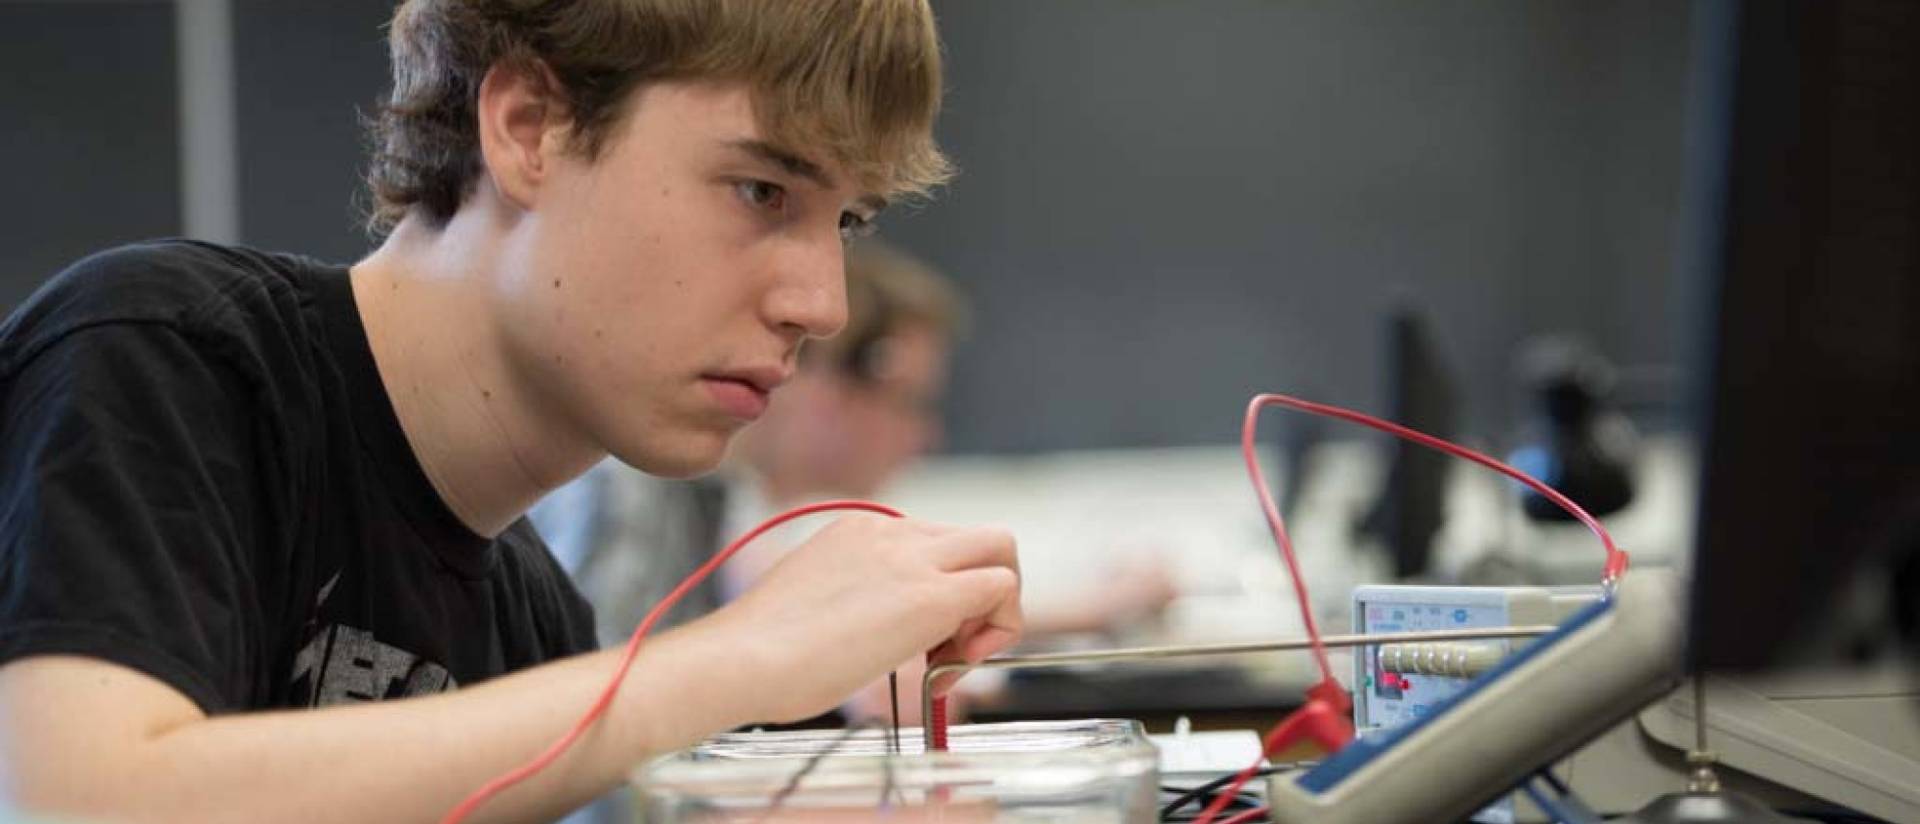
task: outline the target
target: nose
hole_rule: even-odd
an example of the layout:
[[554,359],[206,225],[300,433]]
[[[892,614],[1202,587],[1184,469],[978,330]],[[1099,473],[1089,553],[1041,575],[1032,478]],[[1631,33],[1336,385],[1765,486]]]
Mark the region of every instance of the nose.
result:
[[838,333],[849,322],[845,280],[845,258],[841,240],[837,234],[826,240],[809,239],[795,244],[777,265],[774,283],[765,295],[764,312],[769,323],[798,338],[825,338]]

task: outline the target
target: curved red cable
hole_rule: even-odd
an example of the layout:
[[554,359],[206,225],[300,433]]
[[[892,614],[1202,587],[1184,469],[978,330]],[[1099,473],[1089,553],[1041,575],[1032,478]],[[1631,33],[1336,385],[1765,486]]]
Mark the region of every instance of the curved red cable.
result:
[[[1258,410],[1269,405],[1277,405],[1367,426],[1494,470],[1523,484],[1563,509],[1593,532],[1603,545],[1606,556],[1602,583],[1616,582],[1627,571],[1628,554],[1619,549],[1604,526],[1577,504],[1546,484],[1507,464],[1476,451],[1386,420],[1343,408],[1272,393],[1256,395],[1250,404],[1243,430],[1243,449],[1263,502],[1277,530],[1278,514],[1273,508],[1271,497],[1253,459],[1252,434]],[[1283,542],[1282,547],[1290,556],[1291,546]]]
[[476,809],[497,794],[546,768],[577,741],[607,710],[629,670],[644,637],[669,609],[722,564],[746,545],[768,531],[794,519],[821,512],[845,510],[871,512],[896,518],[905,516],[891,507],[864,501],[839,500],[801,506],[772,517],[726,546],[686,578],[647,614],[631,636],[618,666],[597,699],[571,730],[532,760],[487,782],[450,811],[442,820],[442,824],[457,824],[465,820]]
[[1295,551],[1257,459],[1255,436],[1259,412],[1268,404],[1279,402],[1276,395],[1256,395],[1249,404],[1243,422],[1241,444],[1245,463],[1270,530],[1281,550],[1282,558],[1288,569],[1313,657],[1321,675],[1321,683],[1336,682],[1312,611],[1306,583],[1298,563]]
[[[1606,582],[1617,580],[1627,569],[1628,559],[1597,520],[1559,492],[1515,468],[1472,450],[1363,413],[1267,392],[1251,400],[1243,423],[1242,448],[1246,464],[1264,513],[1290,573],[1322,681],[1310,693],[1328,694],[1327,686],[1339,689],[1312,613],[1306,586],[1282,519],[1256,459],[1254,438],[1259,410],[1272,404],[1368,426],[1495,470],[1521,482],[1569,512],[1598,536],[1607,553],[1603,575]],[[796,508],[771,518],[728,545],[679,584],[644,619],[630,638],[619,665],[598,698],[569,732],[534,759],[486,783],[442,818],[442,824],[458,824],[493,796],[546,768],[577,741],[605,712],[622,683],[643,638],[666,611],[740,549],[769,530],[794,519],[824,511],[859,510],[900,518],[903,514],[885,505],[861,501],[829,501]],[[1306,731],[1298,724],[1311,714],[1317,718],[1332,710],[1328,698],[1315,697],[1301,711],[1278,725],[1269,733],[1267,751]],[[936,749],[945,749],[947,725],[944,698],[934,699],[934,717],[926,720],[932,728]],[[1243,772],[1223,797],[1230,798],[1251,775],[1252,769]],[[1326,743],[1344,743],[1338,732],[1324,732],[1313,737],[1333,736]],[[1199,824],[1209,822],[1219,811],[1211,808],[1200,817]]]
[[1263,739],[1261,756],[1237,774],[1234,779],[1202,812],[1196,821],[1204,824],[1217,816],[1259,770],[1263,761],[1301,739],[1310,739],[1327,751],[1337,751],[1352,739],[1353,731],[1349,718],[1350,704],[1346,699],[1344,689],[1335,682],[1323,682],[1309,690],[1309,700],[1299,709],[1275,725]]
[[[1220,824],[1250,824],[1263,818],[1269,814],[1269,807],[1259,807],[1243,811],[1221,821]],[[1231,795],[1223,797],[1231,798]]]
[[[1262,757],[1236,775],[1236,779],[1196,820],[1196,824],[1208,824],[1241,789],[1269,754],[1300,738],[1312,738],[1328,751],[1336,751],[1351,739],[1352,731],[1346,714],[1350,709],[1350,700],[1334,676],[1312,613],[1307,590],[1292,545],[1258,462],[1254,446],[1258,413],[1267,406],[1280,406],[1367,426],[1492,469],[1522,483],[1569,512],[1597,536],[1607,553],[1603,569],[1603,585],[1617,580],[1627,570],[1628,558],[1615,544],[1607,530],[1586,511],[1554,489],[1519,470],[1476,451],[1364,413],[1272,393],[1262,393],[1251,399],[1243,422],[1242,437],[1243,456],[1265,516],[1290,573],[1321,680],[1308,691],[1309,701],[1275,726],[1264,739]],[[1248,814],[1243,813],[1221,823],[1232,824]]]

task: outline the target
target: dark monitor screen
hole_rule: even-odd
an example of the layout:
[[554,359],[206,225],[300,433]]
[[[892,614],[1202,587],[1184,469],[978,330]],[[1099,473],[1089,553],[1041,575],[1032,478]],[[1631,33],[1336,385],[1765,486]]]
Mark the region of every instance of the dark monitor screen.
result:
[[[1396,438],[1388,438],[1389,464],[1381,494],[1360,528],[1380,540],[1388,552],[1397,579],[1420,577],[1429,570],[1433,539],[1443,525],[1446,482],[1453,459],[1443,453]],[[1454,378],[1441,358],[1436,341],[1422,313],[1405,306],[1389,316],[1386,327],[1388,417],[1411,428],[1443,438],[1456,437],[1457,396]]]
[[1920,537],[1920,127],[1920,2],[1843,0],[1836,2],[1709,2],[1698,15],[1692,196],[1697,268],[1703,275],[1700,415],[1703,469],[1691,613],[1690,663],[1712,669],[1746,669],[1863,658],[1914,647]]

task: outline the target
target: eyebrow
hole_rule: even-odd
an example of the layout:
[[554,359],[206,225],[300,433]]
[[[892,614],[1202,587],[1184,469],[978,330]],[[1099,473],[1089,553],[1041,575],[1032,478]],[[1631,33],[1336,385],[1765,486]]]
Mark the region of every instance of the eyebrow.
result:
[[[748,139],[728,140],[727,145],[778,167],[787,173],[806,180],[823,189],[835,189],[835,182],[820,165],[798,154],[762,140]],[[873,194],[864,194],[858,200],[876,214],[889,206],[886,198]]]

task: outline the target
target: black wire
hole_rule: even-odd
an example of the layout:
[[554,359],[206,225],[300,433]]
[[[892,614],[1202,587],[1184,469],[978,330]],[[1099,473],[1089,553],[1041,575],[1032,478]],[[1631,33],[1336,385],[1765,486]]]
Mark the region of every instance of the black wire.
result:
[[[1195,809],[1192,813],[1179,813],[1161,820],[1163,824],[1195,824],[1200,820],[1202,809]],[[1228,817],[1226,810],[1212,820],[1218,821]],[[1249,809],[1254,809],[1253,806],[1231,811],[1235,813],[1242,813]],[[1270,810],[1265,821],[1272,821]],[[1460,824],[1471,824],[1464,821]]]
[[[769,820],[798,788],[801,782],[828,756],[836,751],[859,731],[877,726],[877,721],[862,721],[848,726],[826,747],[810,756],[806,762],[770,800],[767,808],[757,820],[762,823]],[[890,770],[886,775],[891,776]]]
[[[894,796],[896,792],[894,770],[893,754],[882,754],[882,766],[883,778],[879,801],[879,808],[884,811],[889,809]],[[904,796],[899,799],[904,804]]]
[[[1260,805],[1261,801],[1259,796],[1249,791],[1243,790],[1234,796],[1233,800],[1229,804],[1234,807],[1248,807]],[[1190,792],[1190,788],[1162,785],[1159,790],[1164,793],[1184,797],[1184,794]],[[1201,797],[1210,799],[1216,795],[1212,793],[1203,793]]]
[[900,735],[900,712],[897,671],[889,671],[888,676],[888,682],[891,711],[891,728],[890,743],[892,754],[901,754]]
[[897,796],[898,801],[904,806],[905,796],[896,789],[893,758],[903,754],[900,736],[900,710],[897,671],[889,671],[888,679],[891,719],[891,726],[889,740],[890,754],[883,756],[883,784],[880,796],[880,806],[883,810],[889,808],[891,801]]
[[[1210,795],[1235,781],[1240,774],[1237,772],[1229,774],[1187,791],[1162,807],[1159,816],[1162,821],[1168,821],[1181,807],[1198,798]],[[1255,770],[1250,778],[1264,777],[1295,768],[1293,764],[1273,766]]]

